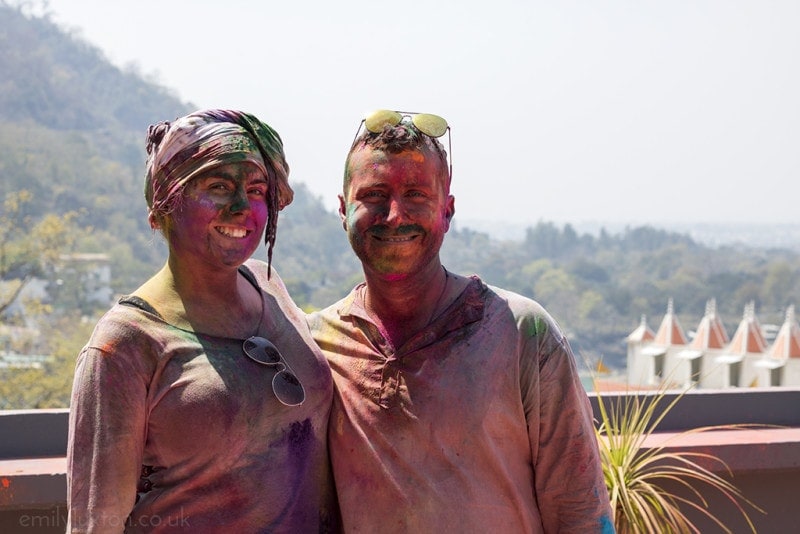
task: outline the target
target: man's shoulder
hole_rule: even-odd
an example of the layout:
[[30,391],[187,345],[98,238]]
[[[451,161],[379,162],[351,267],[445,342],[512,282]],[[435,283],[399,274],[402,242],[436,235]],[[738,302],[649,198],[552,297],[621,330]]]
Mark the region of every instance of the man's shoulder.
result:
[[512,311],[521,313],[528,312],[545,312],[544,308],[539,302],[532,298],[523,295],[514,291],[489,284],[485,284],[491,297],[501,302],[509,307]]
[[353,299],[353,291],[338,301],[324,308],[307,313],[306,317],[309,324],[312,328],[317,327],[324,323],[339,320],[342,313],[349,309]]
[[520,294],[516,292],[495,286],[487,285],[487,289],[490,295],[487,299],[487,303],[490,303],[490,308],[505,307],[510,313],[510,317],[513,317],[519,331],[527,336],[534,334],[540,335],[547,333],[554,335],[556,339],[562,339],[564,335],[559,324],[543,305],[534,299]]

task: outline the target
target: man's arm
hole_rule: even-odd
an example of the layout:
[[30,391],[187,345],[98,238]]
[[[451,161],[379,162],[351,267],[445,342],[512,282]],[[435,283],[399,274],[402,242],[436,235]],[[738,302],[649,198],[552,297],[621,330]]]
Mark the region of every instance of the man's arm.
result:
[[525,353],[521,363],[522,383],[534,472],[534,491],[546,532],[614,532],[613,521],[593,423],[593,417],[589,401],[578,374],[571,348],[556,324],[546,313],[535,317],[527,333],[529,337],[523,345]]

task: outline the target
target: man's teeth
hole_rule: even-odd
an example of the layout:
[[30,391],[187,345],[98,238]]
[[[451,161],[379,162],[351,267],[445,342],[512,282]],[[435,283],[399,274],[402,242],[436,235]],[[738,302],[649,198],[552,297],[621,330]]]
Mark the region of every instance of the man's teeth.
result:
[[239,238],[244,237],[247,233],[246,229],[237,228],[217,227],[217,230],[224,235],[230,237],[235,238]]
[[409,241],[414,238],[410,237],[385,237],[381,240],[392,242],[402,242]]

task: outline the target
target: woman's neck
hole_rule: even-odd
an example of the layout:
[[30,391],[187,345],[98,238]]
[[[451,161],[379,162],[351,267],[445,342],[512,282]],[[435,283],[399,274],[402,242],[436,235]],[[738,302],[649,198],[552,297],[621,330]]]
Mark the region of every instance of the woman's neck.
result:
[[245,338],[255,334],[258,330],[262,316],[262,300],[260,292],[237,270],[207,276],[199,273],[190,274],[175,268],[169,261],[160,271],[133,293],[149,302],[162,316],[168,323],[183,329],[222,337]]

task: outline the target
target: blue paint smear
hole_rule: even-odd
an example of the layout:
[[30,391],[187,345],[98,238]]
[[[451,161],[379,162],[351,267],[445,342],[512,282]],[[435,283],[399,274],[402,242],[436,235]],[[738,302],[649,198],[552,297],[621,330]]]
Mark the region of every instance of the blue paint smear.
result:
[[602,516],[600,519],[600,534],[615,534],[615,529],[612,520],[607,516]]

